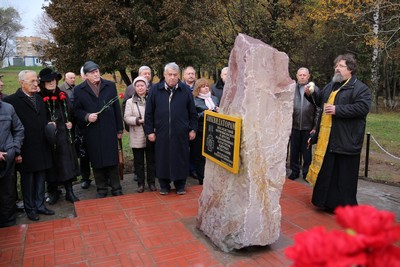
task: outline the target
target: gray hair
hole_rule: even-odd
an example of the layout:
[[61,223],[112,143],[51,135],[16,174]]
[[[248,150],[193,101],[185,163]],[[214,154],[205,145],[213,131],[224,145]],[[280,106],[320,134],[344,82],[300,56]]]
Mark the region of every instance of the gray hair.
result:
[[302,67],[298,69],[297,72],[301,71],[305,71],[309,74],[310,74],[309,69],[305,67]]
[[84,76],[85,74],[83,70],[83,65],[80,69],[80,76]]
[[35,74],[36,76],[36,72],[32,70],[24,70],[20,71],[20,72],[18,76],[19,81],[25,81],[26,74],[31,73]]
[[143,65],[145,66],[141,66],[138,71],[138,75],[141,76],[141,73],[146,70],[149,70],[151,73],[151,68],[147,66]]
[[228,67],[224,67],[223,69],[222,67],[221,74],[224,72],[228,72],[229,68]]
[[164,72],[165,72],[169,69],[171,69],[177,72],[180,72],[180,69],[178,65],[174,62],[169,62],[171,63],[167,63],[164,68]]

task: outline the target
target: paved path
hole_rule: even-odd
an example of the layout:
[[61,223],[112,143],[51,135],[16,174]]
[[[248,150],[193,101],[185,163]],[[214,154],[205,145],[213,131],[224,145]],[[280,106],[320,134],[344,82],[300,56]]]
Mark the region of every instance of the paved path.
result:
[[[369,204],[374,206],[379,209],[389,210],[396,214],[397,221],[400,221],[400,187],[371,182],[359,179],[358,188],[358,198],[359,204]],[[51,209],[55,210],[56,215],[52,216],[47,216],[41,215],[40,221],[55,220],[65,218],[73,218],[75,215],[74,205],[64,200],[63,196],[62,194],[59,201],[56,205],[48,206]],[[77,196],[82,200],[95,199],[96,197],[96,188],[94,182],[93,182],[88,190],[81,189],[80,184],[74,185],[74,190]],[[124,178],[121,182],[124,194],[137,194],[136,189],[137,187],[136,182],[133,182],[133,174],[125,174]],[[28,224],[33,222],[28,220],[24,213],[18,213],[17,224]],[[187,184],[189,186],[198,185],[197,180],[188,177]],[[295,181],[303,184],[307,184],[301,177]],[[149,191],[147,187],[145,191]]]

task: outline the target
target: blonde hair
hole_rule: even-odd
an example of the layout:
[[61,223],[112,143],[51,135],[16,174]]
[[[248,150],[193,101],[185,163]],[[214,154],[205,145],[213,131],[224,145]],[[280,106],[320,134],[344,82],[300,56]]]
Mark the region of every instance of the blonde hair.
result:
[[200,91],[201,88],[207,86],[209,87],[211,93],[211,88],[207,79],[203,78],[201,78],[199,79],[195,82],[195,85],[193,91],[193,96],[196,97],[199,95]]

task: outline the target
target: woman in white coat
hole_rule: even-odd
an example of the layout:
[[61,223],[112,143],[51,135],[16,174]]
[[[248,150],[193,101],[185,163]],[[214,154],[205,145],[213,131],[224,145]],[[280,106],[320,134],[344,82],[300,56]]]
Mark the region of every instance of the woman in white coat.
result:
[[[134,168],[138,176],[138,185],[137,192],[140,193],[144,192],[146,174],[147,172],[147,181],[150,191],[156,191],[155,180],[154,153],[154,146],[152,142],[148,142],[143,127],[147,93],[147,79],[143,77],[139,76],[133,80],[133,84],[134,92],[133,97],[127,100],[125,109],[124,118],[125,123],[129,125],[130,143],[134,157]],[[145,170],[145,165],[146,167],[146,173]]]

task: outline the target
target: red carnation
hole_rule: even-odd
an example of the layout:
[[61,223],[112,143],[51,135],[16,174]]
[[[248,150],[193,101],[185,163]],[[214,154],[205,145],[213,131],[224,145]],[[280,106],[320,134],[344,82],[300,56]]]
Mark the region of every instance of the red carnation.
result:
[[52,101],[56,101],[57,99],[57,97],[56,96],[52,96],[51,99]]
[[64,92],[60,92],[59,96],[60,100],[65,100],[67,98],[65,93]]
[[119,93],[119,98],[122,99],[124,98],[124,93],[120,92],[122,93]]
[[46,102],[50,100],[51,99],[47,96],[45,96],[44,98],[43,96],[43,101]]

